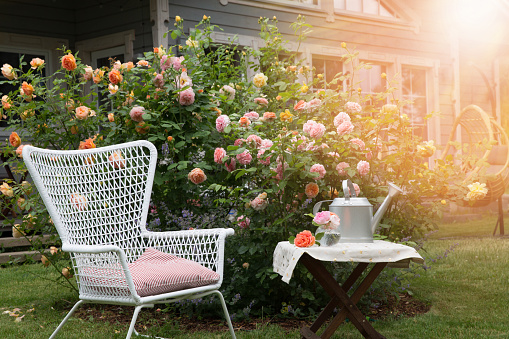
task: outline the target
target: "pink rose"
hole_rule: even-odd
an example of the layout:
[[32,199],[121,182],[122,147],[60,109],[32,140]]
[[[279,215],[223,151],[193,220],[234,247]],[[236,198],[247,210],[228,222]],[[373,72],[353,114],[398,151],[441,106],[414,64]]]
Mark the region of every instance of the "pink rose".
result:
[[194,168],[188,175],[188,179],[195,184],[200,184],[206,180],[208,178],[207,177],[203,171],[199,168]]
[[267,207],[268,203],[266,199],[262,199],[258,197],[257,197],[250,202],[250,206],[257,211],[265,209]]
[[324,225],[328,223],[330,220],[330,212],[328,211],[321,211],[323,212],[318,212],[315,216],[313,220],[316,223],[320,225]]
[[236,139],[234,143],[234,146],[242,146],[245,141],[246,143],[246,140],[241,138],[237,139]]
[[345,110],[349,113],[360,113],[362,110],[362,108],[358,103],[354,102],[347,102],[344,107],[345,107]]
[[264,165],[269,165],[270,163],[270,161],[271,155],[266,156],[266,157],[264,156],[266,149],[261,149],[258,151],[257,158],[260,160],[258,161]]
[[223,133],[225,128],[230,124],[230,120],[228,116],[226,115],[220,115],[216,120],[216,128],[218,132]]
[[354,138],[350,140],[351,143],[358,146],[360,150],[364,150],[365,148],[365,144],[361,139],[357,138]]
[[236,162],[235,158],[230,158],[228,163],[228,160],[225,161],[225,166],[227,171],[230,172],[234,171],[236,168]]
[[366,161],[361,160],[357,165],[357,169],[360,175],[363,176],[369,173],[370,169],[370,164]]
[[92,80],[93,78],[93,69],[92,67],[87,65],[84,69],[85,73],[84,74],[84,79],[88,80]]
[[219,91],[220,94],[226,96],[227,98],[227,100],[234,100],[236,91],[235,90],[235,89],[228,85],[224,85]]
[[192,88],[189,88],[185,90],[180,92],[179,95],[179,103],[184,106],[187,106],[193,104],[195,100],[195,94]]
[[259,136],[255,135],[249,135],[246,141],[247,141],[247,144],[256,148],[260,147],[262,142],[262,140]]
[[163,88],[164,86],[165,81],[164,78],[162,74],[158,74],[154,77],[153,82],[155,87],[156,86],[158,88]]
[[78,210],[85,210],[87,207],[87,199],[85,196],[78,194],[72,194],[70,198],[71,203],[75,209],[76,208]]
[[311,129],[313,128],[313,126],[317,124],[314,120],[308,120],[305,124],[304,122],[303,129],[304,133],[309,134]]
[[347,174],[345,170],[344,172],[344,169],[350,167],[351,166],[347,163],[345,162],[341,162],[336,166],[336,170],[337,170],[339,175],[343,176]]
[[[360,192],[360,188],[357,184],[353,183],[354,189],[355,191],[355,195],[358,196],[359,196]],[[351,195],[350,189],[349,187],[349,192]]]
[[171,58],[167,55],[163,55],[160,61],[160,66],[163,71],[167,70],[168,68],[172,67],[172,65]]
[[260,148],[267,149],[267,148],[271,148],[273,146],[273,142],[269,139],[263,139],[261,143]]
[[238,225],[240,228],[244,228],[244,229],[249,227],[250,223],[250,219],[247,217],[243,215],[241,215],[241,216],[237,218]]
[[268,100],[264,98],[259,97],[254,99],[255,103],[259,104],[260,105],[265,107],[268,106]]
[[317,180],[323,179],[326,173],[326,171],[323,165],[319,164],[315,164],[310,168],[310,172],[313,173],[317,173],[320,175],[314,179]]
[[341,112],[334,118],[334,125],[336,128],[344,122],[347,121],[351,121],[351,120],[350,116],[347,113]]
[[179,71],[182,66],[182,62],[185,60],[184,56],[180,56],[182,57],[170,57],[170,60],[174,69]]
[[354,128],[354,125],[349,121],[345,121],[342,123],[337,127],[337,131],[339,135],[344,135],[348,134],[352,132]]
[[222,148],[216,148],[214,154],[214,161],[219,164],[223,163],[222,162],[222,159],[227,155],[225,150]]
[[315,138],[317,139],[322,137],[324,134],[326,130],[324,125],[320,123],[315,123],[311,128],[309,132],[310,137]]
[[321,106],[322,102],[320,99],[314,98],[316,99],[313,99],[307,103],[307,107],[308,112],[312,113],[313,111]]
[[249,164],[252,160],[252,157],[248,150],[245,151],[241,153],[236,156],[237,159],[240,164],[245,165]]
[[244,117],[248,118],[251,122],[258,121],[259,119],[259,114],[257,112],[253,111],[247,113],[246,114],[245,112]]
[[132,120],[138,122],[142,122],[143,120],[142,115],[143,117],[144,111],[144,107],[139,106],[134,106],[131,110],[130,112],[130,116]]

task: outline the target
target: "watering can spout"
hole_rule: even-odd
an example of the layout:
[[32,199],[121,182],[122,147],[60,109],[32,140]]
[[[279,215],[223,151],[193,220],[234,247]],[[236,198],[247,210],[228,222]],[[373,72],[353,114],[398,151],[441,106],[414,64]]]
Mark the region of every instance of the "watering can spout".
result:
[[399,187],[392,183],[388,183],[389,189],[389,190],[388,194],[383,202],[375,214],[372,220],[372,232],[374,233],[376,228],[381,220],[387,209],[393,197],[397,196],[400,193],[402,193],[402,191]]

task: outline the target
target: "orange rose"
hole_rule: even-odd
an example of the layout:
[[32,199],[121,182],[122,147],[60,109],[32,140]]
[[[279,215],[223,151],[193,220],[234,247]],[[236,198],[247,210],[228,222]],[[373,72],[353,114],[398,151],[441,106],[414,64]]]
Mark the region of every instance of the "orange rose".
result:
[[125,166],[125,160],[120,152],[121,151],[117,152],[114,152],[109,156],[109,160],[113,167],[116,169],[124,168]]
[[314,245],[315,243],[315,238],[310,231],[306,230],[301,232],[295,237],[294,244],[298,247],[309,247]]
[[100,83],[104,75],[104,71],[99,69],[97,69],[94,71],[93,82],[96,84]]
[[199,168],[194,168],[188,175],[188,179],[195,184],[200,184],[206,180],[208,178],[207,177],[203,171]]
[[27,96],[31,96],[33,93],[34,88],[33,87],[30,83],[29,85],[25,80],[22,84],[22,88],[21,88],[23,92],[22,94]]
[[266,112],[263,114],[263,118],[266,120],[270,121],[276,119],[276,114],[273,112]]
[[144,122],[142,121],[143,122],[139,122],[135,128],[136,132],[140,133],[141,134],[146,134],[149,130],[150,127]]
[[109,113],[108,115],[108,119],[110,122],[114,122],[115,119],[114,114],[115,113]]
[[32,69],[37,69],[39,67],[44,65],[45,61],[43,59],[37,58],[33,58],[30,63]]
[[19,136],[16,132],[12,132],[9,138],[10,145],[17,148],[18,147],[21,145],[21,140]]
[[6,109],[10,109],[12,105],[12,102],[10,98],[6,95],[4,95],[1,100],[3,108]]
[[319,186],[315,183],[308,183],[305,188],[305,194],[306,194],[308,198],[313,198],[317,196],[319,192]]
[[249,118],[248,118],[244,116],[242,117],[241,117],[239,121],[239,125],[242,127],[247,127],[249,126],[251,122],[250,122]]
[[294,110],[296,111],[301,110],[305,108],[306,108],[307,103],[303,100],[301,100],[294,105]]
[[90,110],[88,107],[84,106],[80,106],[76,108],[76,112],[75,114],[77,119],[80,120],[85,120],[88,118],[90,111]]
[[115,69],[111,71],[110,72],[108,75],[110,82],[115,85],[119,84],[122,80],[123,78],[119,71]]
[[96,145],[94,143],[92,138],[89,138],[84,141],[80,141],[79,150],[83,150],[96,148]]
[[72,71],[76,69],[77,65],[76,66],[76,61],[74,57],[70,52],[69,54],[62,57],[62,67],[66,69],[68,71]]

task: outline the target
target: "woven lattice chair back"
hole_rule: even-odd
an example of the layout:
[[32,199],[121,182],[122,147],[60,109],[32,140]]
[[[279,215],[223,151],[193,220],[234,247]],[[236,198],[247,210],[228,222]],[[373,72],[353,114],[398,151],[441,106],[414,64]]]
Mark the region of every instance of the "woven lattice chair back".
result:
[[[509,184],[509,140],[503,128],[491,117],[479,107],[475,105],[469,105],[463,109],[455,120],[452,129],[448,142],[442,154],[442,160],[451,153],[462,152],[463,158],[469,160],[461,163],[461,168],[467,174],[466,181],[475,176],[480,176],[486,184],[488,189],[488,193],[485,198],[477,201],[472,205],[468,203],[468,206],[478,207],[485,206],[501,197],[504,193],[506,188]],[[461,141],[461,150],[456,150],[453,146],[456,141]],[[486,166],[479,166],[479,164],[486,164]]]
[[152,144],[137,143],[139,144],[127,144],[123,147],[105,148],[88,151],[62,152],[45,150],[30,153],[33,165],[38,170],[40,181],[45,188],[44,194],[52,203],[53,210],[49,211],[59,234],[63,241],[75,245],[115,245],[124,250],[130,263],[140,256],[144,246],[141,236],[147,217],[157,154]]
[[137,315],[142,307],[151,307],[158,303],[169,303],[184,299],[196,299],[213,293],[219,296],[231,334],[235,337],[224,299],[218,289],[221,285],[223,277],[224,245],[226,236],[233,234],[233,230],[217,228],[168,232],[152,232],[146,229],[146,224],[158,152],[149,141],[137,141],[123,144],[88,150],[66,151],[48,150],[27,146],[23,149],[23,158],[38,190],[47,208],[62,241],[62,249],[70,253],[81,299],[73,308],[55,331],[52,337],[56,334],[81,302],[96,302],[136,306],[127,338],[132,334]]

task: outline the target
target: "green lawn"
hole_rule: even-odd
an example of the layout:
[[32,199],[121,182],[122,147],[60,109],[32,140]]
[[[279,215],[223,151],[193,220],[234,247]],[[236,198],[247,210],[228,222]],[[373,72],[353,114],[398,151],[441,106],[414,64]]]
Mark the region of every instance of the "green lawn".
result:
[[[421,252],[430,268],[411,281],[411,289],[416,297],[431,304],[431,309],[428,313],[411,318],[401,318],[375,322],[372,326],[388,338],[509,338],[509,237],[491,237],[496,218],[489,217],[468,223],[443,224]],[[64,316],[64,305],[75,302],[71,293],[33,275],[47,272],[40,264],[4,268],[0,269],[0,285],[2,289],[0,296],[0,338],[47,338]],[[128,326],[116,323],[106,323],[98,319],[71,319],[59,334],[59,338],[124,338]],[[226,325],[223,331],[215,333],[189,334],[181,333],[171,320],[164,326],[150,325],[150,320],[142,316],[141,323],[149,326],[149,333],[170,338],[229,338]],[[276,326],[261,326],[257,331],[237,331],[237,338],[300,338],[298,329],[288,333]],[[363,338],[349,322],[340,327],[334,338]],[[25,316],[20,322],[15,322],[13,317],[1,313],[19,307]],[[444,252],[451,250],[445,258]]]

